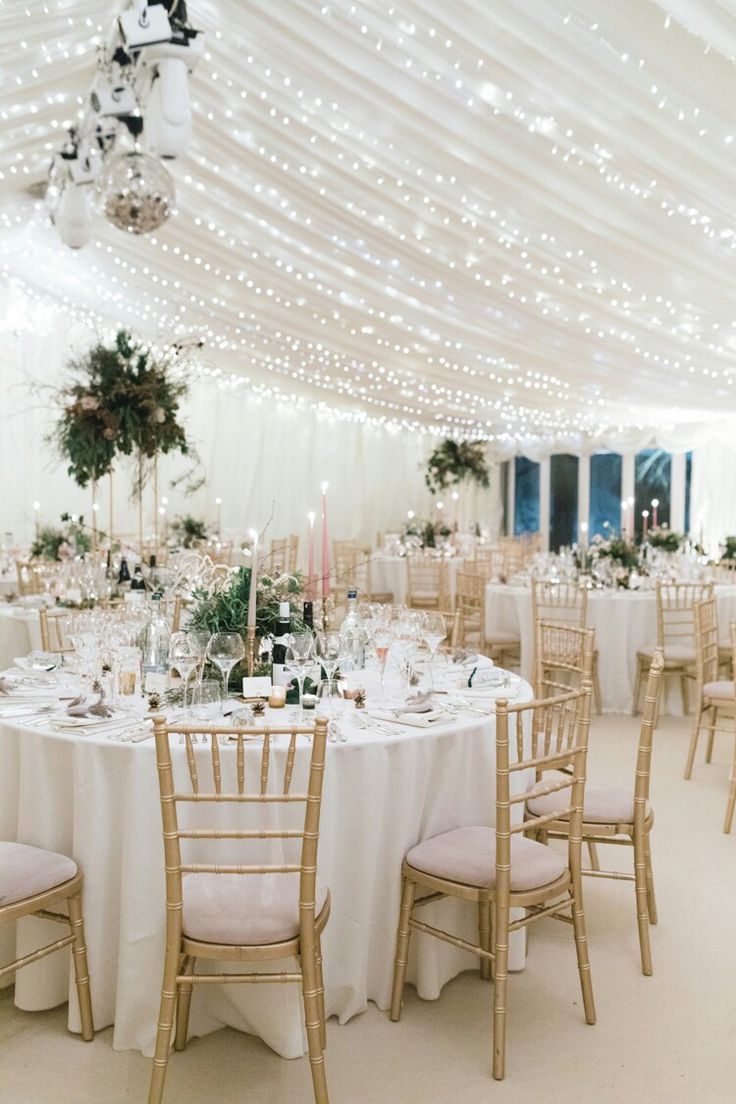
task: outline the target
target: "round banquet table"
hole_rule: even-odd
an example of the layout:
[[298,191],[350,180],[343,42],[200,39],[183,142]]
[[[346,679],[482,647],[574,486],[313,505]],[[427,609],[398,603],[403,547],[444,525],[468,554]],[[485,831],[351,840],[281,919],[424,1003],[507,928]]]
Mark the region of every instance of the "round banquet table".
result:
[[[408,591],[408,578],[407,557],[386,555],[382,553],[374,553],[370,560],[372,590],[376,593],[392,593],[395,605],[405,605]],[[441,561],[445,565],[450,606],[454,609],[457,585],[457,572],[462,569],[465,562],[460,556],[444,557]]]
[[[0,718],[0,837],[72,855],[84,872],[84,915],[96,1028],[114,1023],[113,1047],[152,1054],[158,1013],[165,937],[165,883],[154,741],[115,743],[104,737],[30,726]],[[344,1022],[366,1009],[369,999],[385,1010],[389,1005],[400,894],[400,865],[406,851],[422,838],[460,825],[494,823],[495,716],[466,715],[431,728],[400,727],[391,735],[370,728],[351,730],[348,742],[328,743],[319,850],[319,876],[330,888],[333,908],[323,938],[327,1014]],[[299,986],[224,986],[198,986],[192,1005],[191,1032],[201,1036],[226,1024],[257,1035],[284,1057],[300,1056],[305,1048]],[[67,958],[55,954],[17,973],[15,1003],[26,1011],[51,1007],[69,998],[69,1027],[79,1031],[78,1009]],[[433,1000],[451,977],[478,964],[474,956],[437,940],[414,936],[408,975],[422,997]],[[477,910],[461,902],[445,901],[427,908],[469,939],[477,938]],[[40,944],[54,924],[29,917],[17,925],[17,952],[22,955]],[[523,932],[512,937],[511,967],[524,968]],[[300,768],[306,777],[308,751],[297,757],[295,786]],[[531,688],[521,681],[516,700],[531,700]],[[184,747],[173,745],[174,761],[183,767]],[[288,723],[282,709],[268,723]],[[248,744],[246,756],[259,755],[259,744]],[[232,749],[232,745],[222,746],[223,763]],[[255,770],[256,758],[245,769]]]
[[40,622],[38,609],[5,605],[0,607],[0,670],[10,667],[16,657],[27,656],[31,650],[41,648]]
[[[588,624],[596,631],[595,644],[599,654],[598,664],[603,712],[628,713],[632,707],[637,651],[655,643],[657,635],[656,593],[654,589],[634,591],[607,589],[590,590],[588,609]],[[532,678],[533,638],[531,591],[528,586],[489,584],[486,589],[486,633],[490,636],[494,630],[517,633],[521,642],[521,674],[526,679]],[[715,586],[721,641],[729,644],[729,624],[736,619],[736,585]],[[678,678],[667,679],[666,710],[671,714],[682,714],[682,701]]]

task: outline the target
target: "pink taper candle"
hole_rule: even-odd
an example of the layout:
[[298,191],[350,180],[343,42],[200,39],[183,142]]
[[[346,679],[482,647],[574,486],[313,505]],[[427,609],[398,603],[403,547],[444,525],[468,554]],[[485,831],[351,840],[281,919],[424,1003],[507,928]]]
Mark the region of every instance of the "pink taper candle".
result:
[[309,527],[308,546],[308,569],[307,592],[310,600],[314,600],[314,584],[315,580],[314,573],[314,525],[316,516],[314,512],[308,512]]
[[323,599],[329,597],[329,547],[327,513],[327,495],[328,483],[324,481],[321,485],[322,497],[322,595]]
[[658,524],[658,512],[659,500],[655,498],[651,501],[652,511],[652,524],[655,529]]
[[642,537],[644,541],[646,541],[649,512],[648,510],[643,510],[642,513],[643,524],[642,529]]

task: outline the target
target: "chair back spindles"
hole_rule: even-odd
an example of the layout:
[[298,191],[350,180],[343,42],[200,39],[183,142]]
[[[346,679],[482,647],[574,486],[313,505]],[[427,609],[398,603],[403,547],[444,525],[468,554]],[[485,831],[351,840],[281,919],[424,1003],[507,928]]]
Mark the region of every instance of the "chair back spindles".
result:
[[715,597],[711,595],[703,600],[694,602],[693,611],[696,673],[698,686],[718,680],[719,654],[717,606]]
[[646,688],[637,755],[634,788],[634,821],[643,825],[646,815],[647,803],[649,799],[653,734],[658,713],[658,701],[664,667],[664,660],[662,648],[656,648],[650,668]]
[[665,650],[665,656],[674,648],[694,650],[694,636],[695,632],[694,613],[695,604],[714,596],[714,583],[666,583],[659,581],[656,588],[658,628],[657,644]]
[[42,651],[61,655],[71,653],[74,649],[68,637],[67,629],[70,615],[67,610],[52,610],[40,609],[39,614],[39,625]]
[[583,682],[592,678],[593,658],[592,640],[595,631],[562,622],[540,620],[535,622],[535,655],[534,687],[536,696],[541,697],[566,691],[572,686],[580,687]]
[[407,607],[414,608],[429,607],[440,609],[445,606],[447,589],[446,576],[446,565],[440,560],[426,560],[419,557],[412,557],[407,560],[407,574],[408,578],[407,597]]

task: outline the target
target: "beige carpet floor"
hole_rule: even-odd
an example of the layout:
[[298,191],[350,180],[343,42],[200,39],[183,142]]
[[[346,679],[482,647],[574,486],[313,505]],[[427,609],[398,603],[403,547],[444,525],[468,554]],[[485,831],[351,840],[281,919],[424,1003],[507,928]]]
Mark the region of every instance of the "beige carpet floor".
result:
[[[510,978],[507,1077],[501,1084],[490,1077],[490,987],[473,971],[459,976],[435,1002],[423,1002],[409,988],[402,1022],[393,1025],[375,1006],[343,1027],[330,1020],[326,1058],[332,1104],[474,1104],[543,1101],[547,1104],[726,1104],[736,1101],[736,827],[730,838],[721,833],[731,748],[725,735],[718,739],[713,763],[706,767],[700,754],[692,782],[682,781],[690,721],[664,718],[655,738],[652,797],[656,813],[653,848],[660,923],[652,932],[655,976],[645,979],[640,972],[632,885],[586,880],[586,906],[598,1024],[590,1028],[583,1021],[570,927],[546,920],[533,927],[527,970]],[[0,995],[0,1104],[130,1104],[145,1101],[151,1063],[137,1054],[112,1051],[110,1030],[101,1031],[89,1046],[66,1032],[66,1008],[34,1014],[16,1011],[9,989]],[[166,1099],[169,1104],[274,1104],[312,1101],[308,1061],[283,1061],[256,1039],[228,1029],[190,1043],[186,1052],[171,1057]],[[589,777],[627,786],[632,781],[638,725],[630,717],[596,717],[591,738]],[[608,847],[607,854],[620,863],[630,860],[630,851]]]

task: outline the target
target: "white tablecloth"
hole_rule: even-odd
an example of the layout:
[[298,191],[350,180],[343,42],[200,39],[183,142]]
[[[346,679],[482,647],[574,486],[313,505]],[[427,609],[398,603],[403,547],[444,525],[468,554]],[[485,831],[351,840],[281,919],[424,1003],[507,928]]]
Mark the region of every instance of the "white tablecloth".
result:
[[27,609],[11,606],[0,606],[0,670],[11,666],[14,658],[25,656],[33,649],[40,649],[41,645],[39,614],[37,609]]
[[[393,592],[394,603],[400,605],[406,602],[408,590],[408,580],[407,557],[389,556],[377,553],[371,557],[371,588],[375,593]],[[455,602],[457,581],[457,572],[462,569],[465,561],[459,557],[447,557],[442,562],[446,565],[449,600],[453,608]]]
[[[632,706],[637,650],[655,644],[657,634],[656,591],[592,590],[589,597],[588,624],[596,630],[596,647],[599,653],[599,672],[603,712],[628,713]],[[531,679],[533,657],[533,635],[530,588],[489,583],[486,592],[486,630],[489,635],[495,630],[519,633],[521,643],[521,672],[524,678]],[[736,620],[736,586],[716,586],[715,591],[721,637],[725,643],[728,639],[730,621]],[[669,686],[666,700],[667,712],[682,713],[682,702],[679,686]]]
[[[85,876],[84,911],[96,1028],[115,1023],[113,1047],[152,1053],[158,1012],[164,945],[164,871],[155,752],[152,741],[133,744],[21,726],[9,720],[0,723],[0,837],[71,854],[79,863]],[[319,876],[331,887],[332,911],[323,939],[327,1013],[344,1021],[365,1010],[369,999],[385,1009],[389,1004],[400,890],[400,862],[408,849],[426,836],[469,823],[494,823],[494,718],[476,716],[431,729],[405,728],[392,737],[369,730],[354,733],[349,742],[328,744],[319,857]],[[297,986],[208,986],[197,989],[192,1006],[192,1032],[202,1035],[225,1024],[256,1034],[284,1057],[303,1054],[302,1013]],[[64,956],[52,956],[18,973],[15,1000],[24,1010],[50,1007],[70,996],[70,1028],[79,1030],[76,999]],[[444,982],[478,963],[473,956],[439,941],[418,936],[413,939],[409,976],[425,999],[437,997]],[[477,909],[457,902],[444,902],[427,907],[462,933],[467,938],[476,938]],[[31,918],[19,922],[19,953],[39,944],[49,923]],[[523,934],[512,948],[512,967],[523,968]],[[521,683],[520,701],[531,698],[530,687]]]

